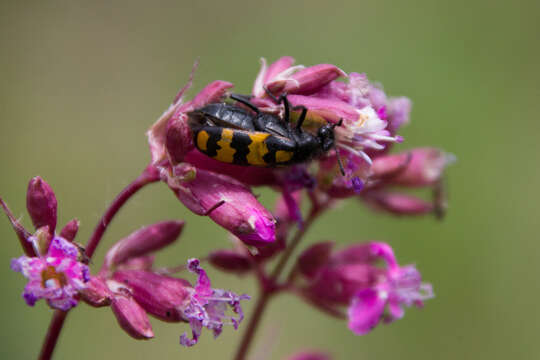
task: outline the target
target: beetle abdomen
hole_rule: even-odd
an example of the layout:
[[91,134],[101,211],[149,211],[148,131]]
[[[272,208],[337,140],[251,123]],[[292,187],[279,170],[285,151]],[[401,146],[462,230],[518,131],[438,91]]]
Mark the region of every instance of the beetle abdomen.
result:
[[213,126],[204,126],[194,132],[194,143],[198,150],[211,157],[219,161],[238,165],[267,166],[286,165],[293,157],[295,146],[294,142],[287,138],[272,135],[266,132],[246,131],[232,129]]

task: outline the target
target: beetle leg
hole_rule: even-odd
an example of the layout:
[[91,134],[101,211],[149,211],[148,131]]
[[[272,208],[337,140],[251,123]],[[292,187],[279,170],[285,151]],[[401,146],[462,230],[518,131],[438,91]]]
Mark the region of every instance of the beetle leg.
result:
[[252,103],[241,95],[237,94],[232,94],[231,93],[230,98],[245,105],[254,111],[258,114],[260,113],[260,111],[257,106]]
[[297,130],[300,130],[305,119],[307,114],[307,109],[306,107],[302,105],[299,105],[292,108],[295,110],[301,109],[302,111],[298,120],[296,127]]
[[342,176],[345,176],[345,172],[341,158],[337,147],[335,147],[336,155],[338,163]]

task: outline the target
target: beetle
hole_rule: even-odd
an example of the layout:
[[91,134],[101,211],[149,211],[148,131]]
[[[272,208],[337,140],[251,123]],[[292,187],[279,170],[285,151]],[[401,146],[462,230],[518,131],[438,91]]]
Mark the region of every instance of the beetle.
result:
[[[188,113],[188,123],[192,131],[195,147],[204,154],[219,161],[238,165],[274,167],[302,163],[329,151],[335,145],[334,134],[334,128],[341,125],[342,119],[336,124],[327,124],[320,127],[315,135],[303,130],[302,126],[307,114],[307,108],[301,105],[291,109],[302,111],[295,126],[290,125],[290,106],[286,93],[276,97],[267,90],[268,95],[278,104],[283,103],[284,107],[284,114],[283,119],[273,114],[263,112],[242,95],[232,94],[231,99],[243,104],[254,112],[236,105],[225,103],[213,103],[194,110]],[[340,169],[344,168],[339,159]]]

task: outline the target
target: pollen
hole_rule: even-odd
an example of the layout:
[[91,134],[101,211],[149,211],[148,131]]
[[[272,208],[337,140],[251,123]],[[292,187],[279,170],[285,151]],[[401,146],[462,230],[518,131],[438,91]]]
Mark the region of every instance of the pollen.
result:
[[51,285],[51,281],[55,283],[60,287],[62,287],[66,285],[67,284],[67,280],[65,274],[61,272],[57,272],[55,267],[53,266],[47,266],[41,273],[41,284],[43,288],[50,287],[47,285]]

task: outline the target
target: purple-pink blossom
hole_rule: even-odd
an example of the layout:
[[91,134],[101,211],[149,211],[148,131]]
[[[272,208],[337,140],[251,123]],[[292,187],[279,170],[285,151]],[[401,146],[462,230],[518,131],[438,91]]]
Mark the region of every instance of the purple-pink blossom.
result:
[[[420,274],[413,265],[402,266],[398,264],[392,249],[387,243],[371,242],[351,246],[336,252],[332,252],[333,243],[322,243],[316,244],[306,250],[299,258],[297,266],[307,283],[303,288],[302,292],[306,299],[323,310],[338,313],[341,306],[348,306],[349,326],[353,332],[359,335],[366,334],[382,320],[386,322],[401,318],[404,312],[402,308],[414,305],[421,308],[423,301],[433,297],[431,285],[426,283],[422,283]],[[378,262],[382,262],[385,266],[380,266]]]
[[23,297],[28,305],[33,306],[38,299],[46,299],[50,307],[66,311],[78,304],[78,293],[85,288],[86,284],[90,279],[88,266],[78,261],[79,250],[76,246],[59,236],[55,236],[50,243],[47,253],[37,257],[22,256],[11,261],[11,269],[24,275],[29,280],[23,292]]
[[15,218],[3,200],[0,198],[0,204],[11,223],[27,255],[11,260],[11,269],[24,275],[29,280],[23,292],[23,297],[28,305],[32,306],[40,299],[45,299],[50,307],[65,311],[77,305],[79,298],[79,294],[85,287],[90,278],[88,266],[83,261],[84,257],[78,246],[72,243],[78,229],[78,220],[71,220],[61,231],[61,235],[56,235],[55,231],[57,224],[57,201],[54,192],[49,184],[39,177],[33,177],[29,183],[27,193],[27,210],[36,228],[33,234],[22,226]]

